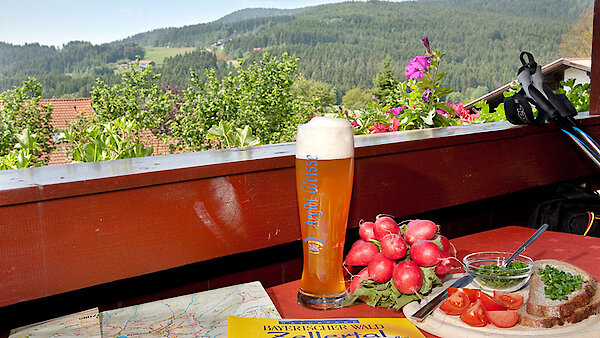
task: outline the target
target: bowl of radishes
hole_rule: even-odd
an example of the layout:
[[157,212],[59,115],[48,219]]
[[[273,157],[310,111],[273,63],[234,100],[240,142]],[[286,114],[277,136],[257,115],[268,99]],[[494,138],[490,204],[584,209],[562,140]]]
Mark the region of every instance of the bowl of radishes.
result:
[[352,275],[348,285],[348,297],[345,305],[351,305],[360,301],[374,307],[394,308],[398,310],[410,302],[421,299],[425,295],[429,293],[433,287],[440,285],[453,266],[455,251],[453,246],[447,238],[440,234],[438,225],[431,221],[418,219],[402,221],[399,225],[391,216],[379,215],[374,222],[369,221],[363,222],[359,225],[359,233],[360,239],[353,243],[344,261],[346,268]]

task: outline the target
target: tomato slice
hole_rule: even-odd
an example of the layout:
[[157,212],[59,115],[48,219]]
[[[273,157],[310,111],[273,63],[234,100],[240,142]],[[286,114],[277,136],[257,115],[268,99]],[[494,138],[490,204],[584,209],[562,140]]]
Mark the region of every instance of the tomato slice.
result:
[[500,328],[507,328],[515,326],[518,321],[518,314],[516,310],[505,310],[503,311],[486,311],[485,314],[488,320],[494,325]]
[[506,306],[510,310],[516,310],[523,304],[524,300],[524,296],[521,294],[516,292],[510,293],[499,291],[494,291],[494,298],[500,303]]
[[470,305],[470,301],[467,295],[461,291],[454,291],[442,304],[439,309],[450,315],[458,315],[464,312]]
[[496,311],[507,310],[507,306],[499,302],[486,293],[482,291],[479,290],[476,297],[481,300],[484,306],[487,311]]
[[479,289],[461,288],[460,289],[454,288],[449,288],[448,290],[449,296],[458,290],[460,290],[467,295],[471,303],[475,302],[477,298],[477,294],[480,290]]
[[481,299],[477,299],[474,303],[469,306],[460,316],[460,319],[465,323],[471,326],[482,327],[487,325],[488,320],[485,314],[486,311],[483,303]]

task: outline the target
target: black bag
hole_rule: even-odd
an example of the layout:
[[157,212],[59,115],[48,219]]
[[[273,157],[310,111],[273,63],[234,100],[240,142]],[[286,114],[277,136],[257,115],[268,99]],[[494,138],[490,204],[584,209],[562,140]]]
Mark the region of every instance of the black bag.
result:
[[554,196],[550,199],[538,205],[532,215],[529,223],[532,227],[537,228],[546,223],[549,225],[548,230],[589,236],[600,237],[600,197],[596,191],[584,188],[574,184],[564,184],[559,186]]

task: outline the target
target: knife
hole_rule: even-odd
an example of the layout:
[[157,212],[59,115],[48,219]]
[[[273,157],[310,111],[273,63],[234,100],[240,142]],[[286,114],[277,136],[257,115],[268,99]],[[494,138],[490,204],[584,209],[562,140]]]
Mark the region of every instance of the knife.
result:
[[448,297],[448,288],[460,288],[464,287],[470,283],[474,279],[469,273],[456,281],[442,292],[435,297],[411,316],[414,319],[420,322],[428,315],[443,301]]

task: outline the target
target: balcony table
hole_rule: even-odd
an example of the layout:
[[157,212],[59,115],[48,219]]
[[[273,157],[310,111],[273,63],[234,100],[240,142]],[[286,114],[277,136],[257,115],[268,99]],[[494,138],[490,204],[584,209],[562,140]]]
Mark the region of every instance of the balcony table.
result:
[[[547,231],[523,253],[535,260],[544,259],[558,259],[578,266],[584,269],[598,281],[600,277],[600,238],[588,237],[572,234]],[[389,309],[372,308],[362,303],[352,307],[326,311],[311,310],[298,305],[295,300],[299,285],[299,280],[268,288],[267,292],[283,318],[295,319],[318,318],[362,318],[385,317],[404,317],[402,312]],[[465,256],[470,253],[480,251],[513,251],[534,233],[535,229],[518,226],[508,226],[500,228],[451,239],[457,250],[457,258],[461,260]],[[424,332],[426,337],[437,337],[437,336]]]

